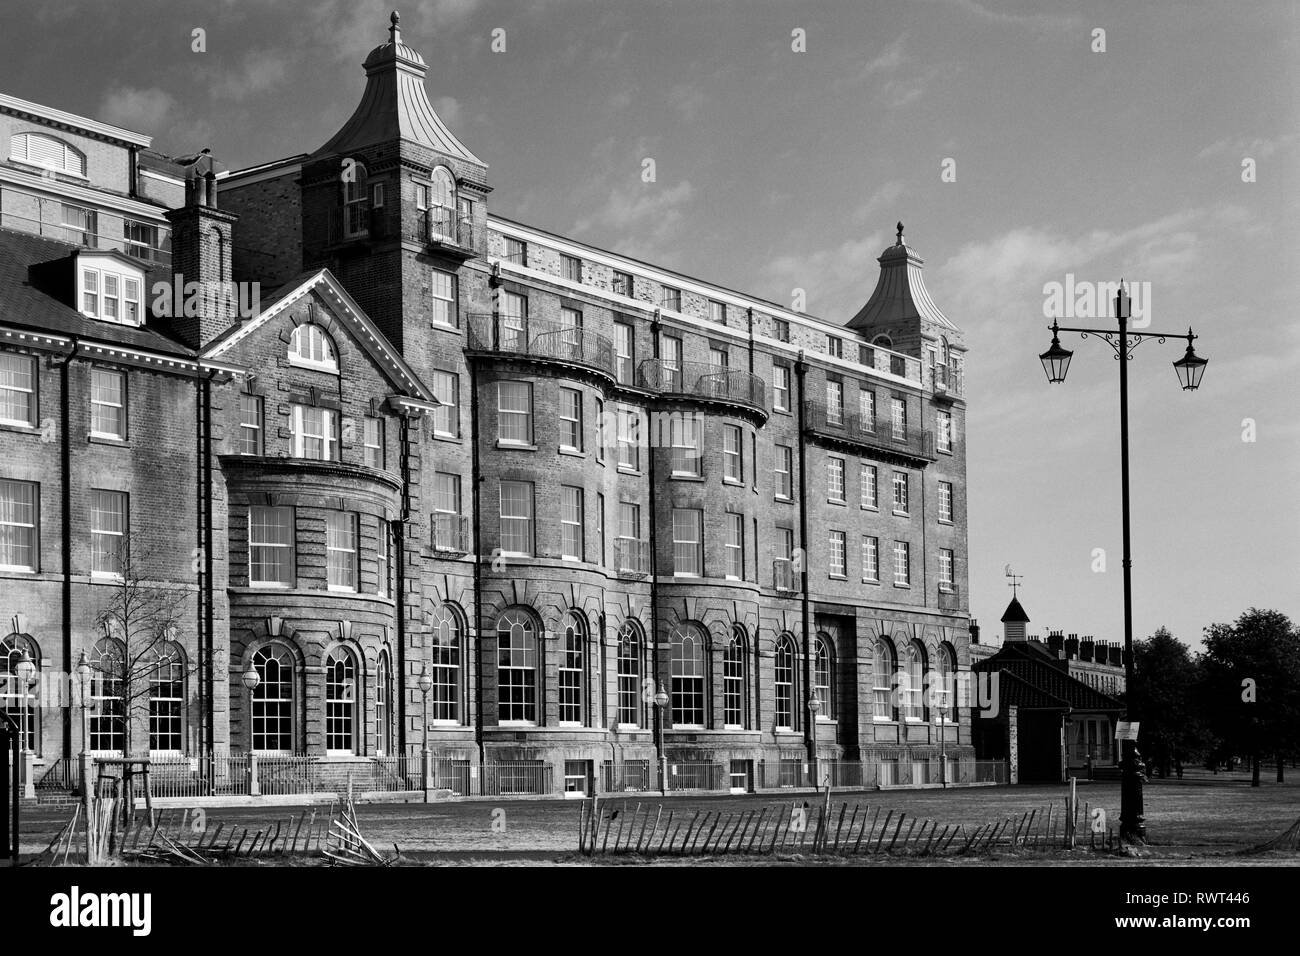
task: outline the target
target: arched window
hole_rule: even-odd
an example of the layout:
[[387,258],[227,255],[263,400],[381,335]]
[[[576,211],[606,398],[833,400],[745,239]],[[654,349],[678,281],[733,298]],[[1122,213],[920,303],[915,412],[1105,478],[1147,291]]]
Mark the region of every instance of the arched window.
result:
[[937,719],[941,722],[958,723],[960,714],[956,698],[956,664],[952,649],[946,645],[939,647],[936,663],[937,679],[939,695],[935,699]]
[[821,703],[818,713],[818,720],[833,720],[837,716],[833,677],[833,657],[829,638],[825,635],[818,635],[816,639],[814,678],[814,691]]
[[701,727],[705,726],[706,704],[706,637],[702,629],[694,624],[686,623],[673,626],[670,639],[670,660],[672,725],[687,727]]
[[498,687],[498,724],[537,724],[537,684],[538,652],[535,626],[532,617],[525,611],[514,609],[502,614],[497,623],[498,651],[497,683]]
[[391,738],[391,686],[390,671],[387,650],[379,652],[375,675],[375,754],[382,756],[391,754],[392,745]]
[[792,730],[796,728],[795,717],[796,717],[795,696],[796,655],[793,639],[787,634],[782,634],[777,641],[775,651],[775,722],[777,729]]
[[617,719],[620,728],[635,728],[641,725],[643,708],[641,686],[641,652],[642,644],[639,626],[633,621],[626,621],[621,627],[618,638],[617,675],[618,712]]
[[917,642],[911,642],[906,645],[903,658],[905,682],[903,690],[905,719],[912,721],[921,721],[925,719],[924,692],[925,651]]
[[69,144],[39,132],[15,133],[11,138],[11,159],[83,178],[86,176],[84,154]]
[[880,638],[875,643],[873,665],[873,719],[889,721],[897,719],[892,689],[893,685],[895,665],[892,647],[886,639]]
[[886,334],[878,334],[872,340],[872,346],[881,347],[886,349],[893,350],[893,345],[892,338]]
[[439,165],[434,168],[431,175],[432,186],[431,195],[431,205],[429,211],[429,238],[455,238],[456,191],[454,178],[446,167]]
[[172,641],[151,649],[149,667],[149,751],[154,752],[182,752],[184,747],[185,659],[181,647]]
[[[31,640],[14,632],[0,641],[0,710],[12,718],[22,737],[21,746],[25,751],[36,752],[39,736],[37,723],[39,710],[33,688],[39,664],[39,653]],[[24,653],[33,666],[31,684],[24,686],[19,676],[19,664],[23,659]]]
[[353,655],[346,647],[336,647],[327,656],[325,667],[325,732],[327,753],[340,754],[350,754],[355,752],[354,736],[357,693],[356,667]]
[[428,719],[434,724],[454,725],[460,722],[462,640],[463,631],[461,614],[454,605],[444,603],[438,612],[432,636],[431,659],[431,673],[433,684],[429,696],[429,709]]
[[586,626],[581,616],[574,612],[565,618],[564,642],[559,663],[559,720],[562,725],[584,725],[584,706]]
[[307,323],[295,327],[291,335],[289,351],[289,358],[292,364],[337,373],[339,370],[336,349],[328,334],[322,327],[313,323]]
[[350,170],[351,174],[343,179],[343,238],[350,239],[367,234],[369,226],[366,201],[368,180],[368,172],[365,166],[359,163],[352,163]]
[[732,635],[724,651],[723,660],[724,727],[731,729],[749,729],[746,687],[747,683],[747,640],[744,628],[737,624],[732,630]]
[[121,754],[125,745],[125,708],[123,700],[125,649],[116,639],[104,638],[97,643],[90,658],[91,665],[95,672],[92,691],[93,711],[89,719],[89,750],[97,752]]
[[293,651],[281,644],[268,644],[254,653],[252,663],[260,681],[252,692],[251,747],[254,752],[291,753],[294,748],[294,723],[293,704],[295,680]]

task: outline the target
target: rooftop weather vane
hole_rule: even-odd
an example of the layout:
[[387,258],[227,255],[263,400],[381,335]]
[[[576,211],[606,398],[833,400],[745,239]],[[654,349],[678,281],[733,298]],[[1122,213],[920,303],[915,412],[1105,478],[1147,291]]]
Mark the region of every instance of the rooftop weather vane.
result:
[[1017,598],[1019,581],[1023,579],[1024,575],[1018,575],[1014,574],[1011,565],[1007,564],[1004,569],[1004,573],[1006,577],[1011,578],[1011,582],[1007,585],[1013,587],[1013,599]]

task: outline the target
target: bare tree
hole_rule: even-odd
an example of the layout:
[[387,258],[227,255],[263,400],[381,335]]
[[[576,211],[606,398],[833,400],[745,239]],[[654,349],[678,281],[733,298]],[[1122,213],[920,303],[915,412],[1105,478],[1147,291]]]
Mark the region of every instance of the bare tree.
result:
[[176,679],[175,665],[183,668],[179,675],[182,680],[192,668],[178,649],[179,628],[186,618],[186,603],[193,598],[193,591],[182,584],[149,580],[144,570],[153,565],[152,552],[136,543],[128,532],[116,553],[120,575],[113,585],[112,595],[96,617],[97,628],[108,640],[90,657],[100,695],[110,712],[101,713],[101,718],[122,720],[123,755],[133,755],[134,730],[142,715],[148,715],[148,702],[155,689],[155,678],[168,682]]

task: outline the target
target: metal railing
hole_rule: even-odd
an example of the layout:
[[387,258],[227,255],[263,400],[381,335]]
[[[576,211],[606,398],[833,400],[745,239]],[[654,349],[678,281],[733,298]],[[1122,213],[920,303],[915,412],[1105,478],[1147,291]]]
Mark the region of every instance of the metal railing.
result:
[[[144,222],[138,224],[154,231],[158,245],[125,238],[126,224],[138,222],[97,209],[77,207],[93,214],[92,219],[84,226],[59,222],[46,221],[44,209],[49,200],[16,190],[0,190],[0,200],[6,195],[18,194],[38,202],[38,217],[34,218],[7,211],[0,214],[0,227],[14,229],[57,241],[94,249],[118,251],[139,259],[151,266],[170,267],[172,262],[170,247],[170,229]],[[115,236],[100,231],[103,220],[116,220],[122,224],[122,231]],[[61,208],[65,203],[53,202],[54,206]]]
[[441,513],[432,515],[432,547],[436,551],[465,554],[470,552],[470,528],[468,516]]
[[936,460],[933,432],[909,425],[900,430],[894,428],[892,422],[879,422],[863,419],[858,411],[852,408],[830,409],[822,402],[809,400],[804,402],[804,429],[817,435],[877,450],[930,460]]
[[553,766],[537,759],[537,761],[503,761],[484,764],[482,769],[481,796],[512,795],[545,795],[553,792]]
[[331,244],[351,242],[381,237],[382,227],[382,208],[372,210],[368,198],[336,206],[330,210],[328,232],[328,239]]
[[647,541],[625,538],[619,538],[614,541],[615,549],[615,557],[618,573],[625,575],[635,575],[640,576],[649,575],[651,568],[649,546]]
[[775,761],[760,760],[758,770],[759,786],[764,789],[803,788],[811,786],[806,757],[783,757]]
[[38,795],[52,795],[79,791],[81,782],[80,761],[75,757],[60,757],[51,765],[44,772],[36,781],[34,785]]
[[929,383],[933,392],[938,393],[944,393],[961,398],[964,394],[964,376],[961,368],[944,365],[936,365],[931,370]]
[[431,757],[430,783],[431,789],[446,790],[457,796],[471,796],[471,761],[464,758]]
[[637,369],[637,385],[664,395],[732,402],[766,410],[764,382],[757,376],[745,371],[707,364],[690,362],[670,363],[660,359],[648,359],[641,362]]
[[668,791],[699,790],[714,790],[729,789],[729,776],[721,764],[699,761],[674,761],[669,758],[668,765]]
[[434,206],[420,212],[417,222],[418,234],[412,238],[429,245],[473,252],[476,248],[476,230],[472,219],[460,216],[456,210],[448,207]]
[[824,787],[861,788],[871,778],[868,772],[870,765],[865,765],[859,761],[824,759],[819,758],[816,765],[817,769],[816,785],[820,788]]
[[937,594],[939,607],[945,609],[958,609],[961,605],[961,600],[959,587],[955,583],[951,584],[946,584],[940,583]]
[[[311,755],[257,755],[257,778],[260,792],[265,795],[314,793],[321,789],[320,770],[321,758]],[[248,761],[246,756],[241,758],[229,758],[232,762],[236,760]]]
[[789,593],[799,590],[798,577],[794,569],[793,560],[784,558],[778,558],[773,560],[773,586],[776,590]]
[[601,768],[601,790],[605,792],[636,792],[657,790],[656,774],[652,762],[648,760],[639,761],[627,761],[618,764],[604,763]]
[[420,791],[423,787],[423,764],[419,757],[399,755],[372,758],[372,773],[363,779],[358,789],[374,792],[397,793]]
[[592,368],[613,377],[615,373],[614,347],[609,339],[592,331],[528,317],[512,317],[498,314],[472,313],[466,316],[468,350],[510,354]]

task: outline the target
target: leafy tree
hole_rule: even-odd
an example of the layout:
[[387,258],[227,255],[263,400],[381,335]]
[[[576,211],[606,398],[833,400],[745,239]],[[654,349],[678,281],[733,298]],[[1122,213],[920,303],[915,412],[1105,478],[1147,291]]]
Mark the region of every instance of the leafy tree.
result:
[[1144,758],[1160,770],[1162,776],[1168,777],[1173,763],[1181,777],[1182,762],[1206,750],[1210,744],[1209,734],[1195,706],[1194,692],[1198,681],[1198,668],[1187,645],[1175,638],[1165,627],[1160,627],[1150,638],[1134,643],[1134,667],[1141,697],[1141,751]]
[[1206,718],[1231,753],[1254,757],[1253,785],[1258,785],[1260,756],[1275,756],[1280,781],[1284,757],[1295,753],[1300,734],[1300,630],[1280,611],[1250,608],[1233,624],[1214,624],[1205,629],[1202,696],[1206,706]]

